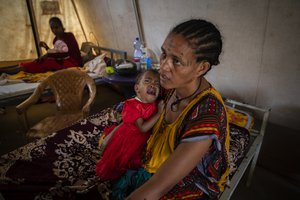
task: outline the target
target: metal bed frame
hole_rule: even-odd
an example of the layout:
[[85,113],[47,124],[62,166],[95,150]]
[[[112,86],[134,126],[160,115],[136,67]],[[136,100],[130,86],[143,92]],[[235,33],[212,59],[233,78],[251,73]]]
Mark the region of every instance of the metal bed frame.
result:
[[[94,44],[90,42],[84,42],[83,44],[82,42],[81,50],[86,52],[92,49],[94,49],[97,53],[101,54],[101,51],[109,52],[110,53],[110,57],[112,61],[112,65],[114,66],[116,55],[122,59],[126,60],[127,58],[127,52],[122,50],[112,49],[114,48],[101,47]],[[34,92],[35,88],[22,92],[21,94],[8,96],[3,98],[0,97],[0,107],[4,107],[18,104],[26,99]],[[95,81],[96,85],[106,84],[104,83],[112,84],[110,78],[111,77],[97,77],[92,79],[96,80]],[[48,91],[44,91],[44,96],[50,95],[52,94]],[[127,80],[129,78],[125,78],[127,82],[129,81],[130,84],[132,84],[132,80]]]
[[249,149],[236,171],[230,180],[230,182],[223,192],[219,197],[220,200],[226,200],[230,199],[238,185],[240,181],[246,172],[249,166],[249,170],[246,185],[248,187],[250,186],[254,171],[260,151],[264,136],[264,135],[268,121],[269,116],[271,109],[267,108],[267,109],[255,106],[229,99],[225,99],[225,104],[234,108],[236,107],[242,110],[245,109],[256,112],[263,115],[262,119],[258,120],[262,123],[256,128],[252,128],[250,131],[250,136],[255,139],[251,144]]

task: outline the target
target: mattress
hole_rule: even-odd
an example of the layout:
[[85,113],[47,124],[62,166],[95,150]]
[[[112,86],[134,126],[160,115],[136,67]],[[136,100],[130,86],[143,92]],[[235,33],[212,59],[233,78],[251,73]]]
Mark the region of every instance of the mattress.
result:
[[[54,198],[75,198],[79,196],[85,198],[85,195],[95,195],[99,199],[105,199],[105,197],[100,197],[98,191],[93,190],[97,184],[97,189],[108,191],[110,187],[109,183],[100,183],[95,173],[95,166],[99,158],[98,141],[104,128],[120,122],[121,118],[120,114],[121,108],[120,104],[106,109],[57,132],[45,138],[32,142],[5,155],[0,158],[0,189],[5,197],[13,199],[29,195],[31,199],[38,198],[42,195],[51,196]],[[249,142],[249,133],[247,129],[230,123],[231,140],[231,144],[238,144],[231,146],[230,151],[231,173],[233,175],[246,152]],[[73,187],[75,183],[83,180],[88,183],[84,194],[79,194],[76,188]]]

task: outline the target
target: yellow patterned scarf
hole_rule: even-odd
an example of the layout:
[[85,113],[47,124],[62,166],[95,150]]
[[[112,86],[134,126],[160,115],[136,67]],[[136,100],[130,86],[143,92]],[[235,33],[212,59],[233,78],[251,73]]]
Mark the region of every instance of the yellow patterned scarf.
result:
[[[208,89],[203,91],[194,98],[182,112],[172,124],[166,124],[164,118],[166,110],[164,110],[155,126],[154,125],[153,131],[148,141],[146,151],[148,156],[150,152],[150,157],[146,162],[144,166],[146,170],[150,173],[155,173],[158,169],[168,158],[175,150],[175,143],[178,129],[181,124],[187,113],[201,98],[210,93],[214,95],[224,105],[221,95],[212,87]],[[222,191],[224,186],[226,182],[229,172],[229,167],[225,174],[220,178],[219,185]],[[226,149],[228,155],[229,149],[229,126],[227,125],[226,137],[225,142]]]

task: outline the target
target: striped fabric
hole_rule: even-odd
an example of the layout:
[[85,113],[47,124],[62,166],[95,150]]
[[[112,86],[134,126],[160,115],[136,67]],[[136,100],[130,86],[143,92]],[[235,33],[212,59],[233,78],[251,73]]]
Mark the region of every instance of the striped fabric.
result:
[[[173,123],[167,124],[164,120],[164,112],[161,116],[154,128],[153,132],[148,141],[146,152],[146,156],[145,169],[150,173],[154,173],[161,165],[174,151],[179,144],[183,142],[192,142],[204,140],[211,138],[213,143],[208,152],[194,170],[172,189],[161,199],[197,199],[214,198],[223,190],[227,180],[229,171],[228,164],[229,140],[229,127],[225,108],[220,94],[212,87],[198,94],[194,100],[190,103]],[[173,91],[168,95],[170,97]]]

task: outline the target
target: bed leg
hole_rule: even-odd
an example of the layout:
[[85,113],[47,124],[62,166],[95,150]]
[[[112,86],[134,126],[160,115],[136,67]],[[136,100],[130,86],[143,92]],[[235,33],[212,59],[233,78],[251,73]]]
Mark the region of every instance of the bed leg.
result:
[[269,116],[270,110],[271,109],[269,109],[264,112],[263,120],[260,131],[260,134],[262,138],[257,147],[256,153],[255,154],[251,163],[250,169],[247,180],[246,185],[246,187],[249,187],[251,183],[255,167],[257,162],[261,147],[263,139],[267,124]]
[[249,187],[251,183],[253,176],[256,165],[258,158],[261,146],[261,143],[260,143],[257,148],[256,152],[251,162],[251,163],[247,179],[246,186],[247,187]]

